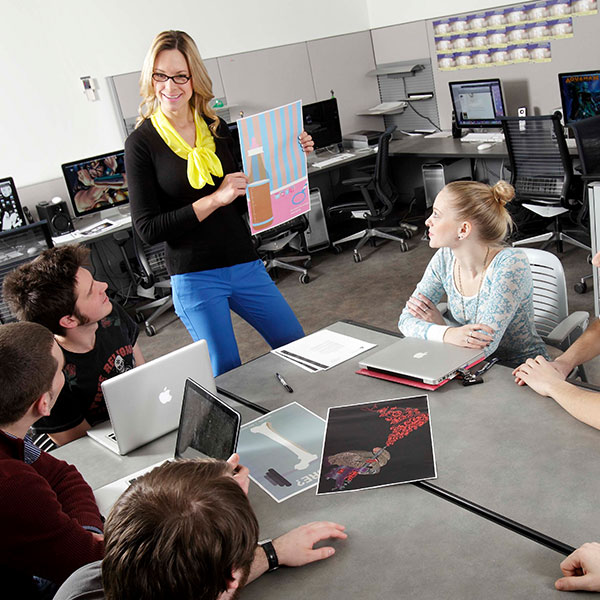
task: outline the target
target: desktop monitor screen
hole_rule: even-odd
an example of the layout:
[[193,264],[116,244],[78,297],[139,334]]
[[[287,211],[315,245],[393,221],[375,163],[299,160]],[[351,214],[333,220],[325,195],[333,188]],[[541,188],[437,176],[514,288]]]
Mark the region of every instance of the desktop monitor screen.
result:
[[558,75],[565,126],[570,123],[576,121],[599,115],[600,113],[600,71],[598,70],[597,70],[570,73],[561,73]]
[[129,203],[124,163],[124,151],[122,150],[68,163],[62,165],[62,169],[74,212],[77,217]]
[[331,145],[342,143],[342,136],[337,103],[335,97],[327,100],[305,105],[302,108],[304,126],[304,130],[313,137],[315,145],[315,149],[324,148]]
[[462,128],[501,128],[500,118],[506,116],[501,87],[499,79],[489,79],[487,80],[477,80],[453,82],[449,82],[450,91],[457,127]]
[[0,231],[3,232],[21,227],[26,224],[22,209],[12,177],[0,178]]

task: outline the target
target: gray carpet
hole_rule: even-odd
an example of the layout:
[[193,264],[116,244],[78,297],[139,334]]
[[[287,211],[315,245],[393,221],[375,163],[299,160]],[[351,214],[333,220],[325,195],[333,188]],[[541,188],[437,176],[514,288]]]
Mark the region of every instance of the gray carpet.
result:
[[[362,250],[362,263],[353,263],[351,244],[347,244],[342,254],[336,255],[327,250],[312,255],[313,264],[309,271],[311,282],[304,285],[299,283],[297,274],[280,270],[277,282],[279,288],[290,304],[307,334],[315,331],[340,319],[351,319],[387,329],[396,330],[399,313],[419,280],[434,251],[423,241],[420,233],[409,241],[409,251],[403,253],[395,242],[386,242],[375,248],[368,246]],[[140,344],[147,361],[190,343],[191,338],[179,320],[161,328],[171,317],[165,314],[157,324],[158,334],[152,337],[140,333]],[[565,252],[560,256],[566,272],[570,311],[585,310],[594,315],[593,291],[580,295],[573,292],[573,286],[583,275],[591,272],[591,265],[587,264],[585,251],[565,246]],[[242,360],[246,362],[268,351],[269,347],[259,334],[241,319],[233,314],[234,326]],[[593,363],[590,370],[594,382],[600,383],[600,369]]]

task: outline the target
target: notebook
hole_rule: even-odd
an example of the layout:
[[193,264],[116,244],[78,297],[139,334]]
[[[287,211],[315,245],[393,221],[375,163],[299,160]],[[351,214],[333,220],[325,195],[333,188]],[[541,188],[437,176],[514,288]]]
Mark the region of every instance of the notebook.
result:
[[200,340],[194,343],[151,361],[105,381],[101,385],[110,419],[88,430],[87,435],[116,453],[123,455],[178,428],[185,383],[188,376],[215,394],[216,390],[206,340]]
[[[206,388],[191,379],[186,379],[175,451],[175,459],[184,458],[209,457],[227,460],[235,451],[239,435],[241,420],[241,415]],[[102,515],[106,516],[118,498],[129,486],[133,481],[166,461],[161,461],[106,485],[94,491],[96,501]]]
[[454,376],[458,369],[469,367],[483,358],[485,352],[481,349],[469,349],[441,342],[415,338],[403,338],[389,346],[364,358],[358,363],[363,369],[417,381],[429,385],[436,385]]

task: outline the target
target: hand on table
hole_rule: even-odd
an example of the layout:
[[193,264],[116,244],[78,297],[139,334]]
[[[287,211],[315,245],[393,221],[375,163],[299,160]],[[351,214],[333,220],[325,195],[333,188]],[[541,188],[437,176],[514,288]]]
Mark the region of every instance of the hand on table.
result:
[[489,325],[481,324],[470,324],[458,327],[449,327],[446,331],[444,335],[443,341],[457,346],[475,349],[482,349],[488,346],[493,339],[494,330]]
[[539,394],[546,396],[551,396],[551,390],[553,383],[564,380],[565,378],[560,371],[556,368],[555,363],[547,361],[541,354],[534,359],[529,359],[524,363],[515,369],[512,373],[515,378],[515,382],[520,385],[526,384]]
[[321,547],[316,549],[312,548],[317,542],[331,538],[346,539],[348,534],[344,533],[345,526],[333,522],[322,521],[305,524],[273,540],[273,544],[279,560],[279,564],[291,567],[303,566],[309,563],[327,558],[333,555],[335,551],[333,547]]
[[312,152],[314,148],[314,142],[311,136],[305,131],[304,131],[299,135],[298,139],[304,153],[308,154]]
[[555,586],[558,590],[565,591],[573,591],[577,590],[592,591],[600,591],[600,543],[585,543],[560,563],[560,568],[565,576],[555,581]]
[[419,293],[408,299],[406,306],[409,313],[415,317],[427,322],[442,325],[446,324],[442,315],[435,305],[425,296]]
[[234,479],[246,494],[248,494],[249,484],[249,469],[239,463],[239,455],[235,452],[226,462],[232,467],[233,471],[233,477]]

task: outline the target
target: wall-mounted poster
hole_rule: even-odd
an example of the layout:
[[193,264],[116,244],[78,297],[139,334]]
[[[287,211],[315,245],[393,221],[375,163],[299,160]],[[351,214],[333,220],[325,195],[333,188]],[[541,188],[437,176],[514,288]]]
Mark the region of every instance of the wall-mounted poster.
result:
[[237,120],[244,172],[249,178],[247,193],[248,206],[251,230],[253,234],[267,230],[286,222],[310,210],[310,196],[308,187],[307,164],[305,155],[298,140],[303,128],[301,101],[297,101],[287,105]]
[[329,409],[328,413],[317,494],[323,494],[361,490],[433,478],[437,477],[427,394],[413,397],[335,407]]

